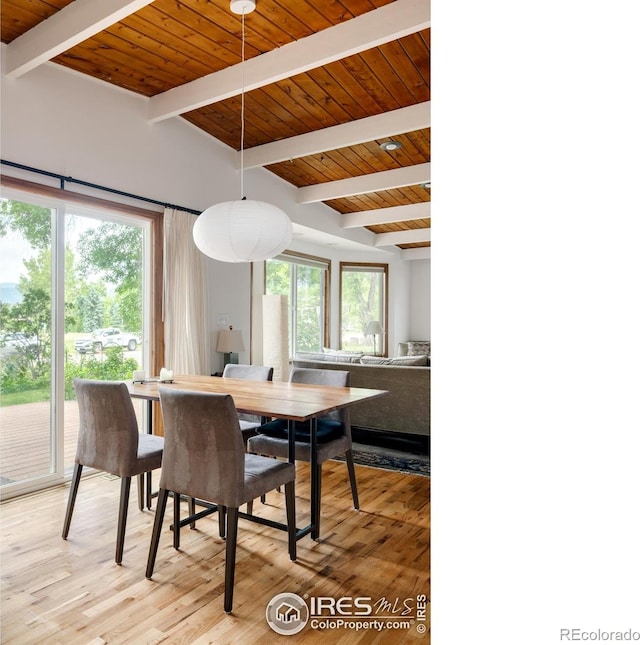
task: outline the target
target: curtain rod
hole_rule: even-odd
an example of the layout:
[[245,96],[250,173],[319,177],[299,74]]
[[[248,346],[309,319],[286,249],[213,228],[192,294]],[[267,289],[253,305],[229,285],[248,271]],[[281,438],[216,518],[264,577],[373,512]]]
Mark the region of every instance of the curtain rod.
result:
[[186,212],[191,214],[200,215],[201,211],[144,197],[130,193],[107,187],[74,178],[70,176],[66,176],[56,173],[39,169],[29,166],[1,159],[0,163],[15,168],[58,179],[60,180],[60,188],[65,191],[65,182],[74,183],[95,189],[153,204],[175,209]]

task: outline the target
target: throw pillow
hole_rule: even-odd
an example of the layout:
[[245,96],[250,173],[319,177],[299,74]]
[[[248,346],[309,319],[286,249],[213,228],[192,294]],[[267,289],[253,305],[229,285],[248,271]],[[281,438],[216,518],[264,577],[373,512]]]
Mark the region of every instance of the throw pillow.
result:
[[328,355],[328,360],[333,362],[346,363],[359,363],[362,354],[340,353],[333,355]]
[[333,358],[323,353],[315,352],[297,352],[294,358],[298,360],[317,361],[326,361],[331,360]]
[[428,357],[423,355],[424,356],[411,356],[390,358],[373,356],[362,356],[360,360],[360,364],[379,365],[415,366],[428,366]]
[[420,356],[424,355],[430,358],[431,342],[429,341],[409,341],[407,344],[407,356]]
[[373,356],[367,356],[365,355],[360,358],[360,363],[362,364],[381,365],[385,365],[390,364],[391,359],[389,358]]
[[360,356],[364,353],[357,351],[339,350],[323,347],[322,351],[326,354],[333,355],[355,355]]
[[397,357],[390,359],[390,365],[413,366],[427,366],[429,358],[425,355],[414,355],[416,356]]
[[343,350],[339,350],[323,347],[323,352],[327,360],[334,362],[349,363],[358,363],[363,352],[355,352]]

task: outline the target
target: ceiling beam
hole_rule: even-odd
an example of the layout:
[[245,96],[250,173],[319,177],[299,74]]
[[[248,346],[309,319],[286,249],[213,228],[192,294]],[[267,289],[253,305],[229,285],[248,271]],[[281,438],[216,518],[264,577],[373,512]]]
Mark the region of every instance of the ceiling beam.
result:
[[154,1],[152,0],[76,0],[20,36],[8,45],[6,53],[6,74],[13,79],[20,76],[116,23]]
[[342,228],[356,228],[366,226],[371,226],[399,222],[409,221],[431,217],[431,206],[430,202],[413,204],[348,213],[342,215]]
[[407,167],[378,172],[351,178],[322,183],[304,187],[297,189],[296,200],[298,204],[317,202],[397,188],[421,183],[430,180],[430,162]]
[[[402,108],[377,115],[307,133],[244,150],[244,168],[259,167],[303,157],[327,151],[355,145],[404,133],[411,132],[430,127],[431,123],[430,101]],[[237,153],[236,167],[241,168],[240,153]]]
[[157,122],[240,94],[243,88],[242,73],[244,66],[244,90],[250,91],[350,56],[430,27],[430,0],[396,0],[396,1],[306,37],[245,61],[244,65],[238,64],[200,78],[152,97],[149,101],[148,118],[151,122]]
[[422,228],[420,229],[416,229],[376,234],[374,242],[375,247],[424,242],[431,242],[431,228]]

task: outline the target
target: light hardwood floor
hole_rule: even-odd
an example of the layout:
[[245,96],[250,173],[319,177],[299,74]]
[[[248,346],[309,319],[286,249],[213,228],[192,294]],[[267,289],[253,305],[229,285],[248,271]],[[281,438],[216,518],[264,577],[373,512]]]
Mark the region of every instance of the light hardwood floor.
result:
[[[345,464],[332,461],[323,464],[321,540],[314,542],[308,535],[298,542],[298,562],[292,563],[287,556],[286,533],[240,519],[233,614],[223,613],[224,542],[218,536],[217,515],[199,521],[196,530],[181,529],[181,551],[174,551],[169,526],[173,503],[168,504],[153,580],[144,577],[154,510],[137,511],[137,488],[132,485],[123,566],[114,564],[119,479],[100,474],[82,480],[68,541],[60,538],[69,485],[5,502],[1,505],[1,643],[6,644],[185,643],[245,644],[262,643],[430,643],[428,618],[426,634],[418,634],[418,623],[412,620],[409,629],[385,631],[305,628],[296,636],[281,636],[272,631],[265,620],[265,608],[273,596],[287,591],[310,597],[365,596],[400,603],[423,594],[430,598],[430,479],[356,465],[361,511],[353,511]],[[308,466],[299,463],[296,490],[298,525],[307,524],[309,507]],[[272,492],[265,506],[256,501],[255,512],[284,522],[284,495]]]

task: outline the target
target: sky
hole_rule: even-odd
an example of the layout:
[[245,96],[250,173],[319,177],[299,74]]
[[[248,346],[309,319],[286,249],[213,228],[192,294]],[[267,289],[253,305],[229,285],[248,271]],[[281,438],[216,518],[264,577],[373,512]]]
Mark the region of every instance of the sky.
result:
[[24,260],[33,257],[36,253],[32,248],[29,243],[25,241],[19,233],[11,231],[5,236],[0,236],[0,283],[17,283],[20,277],[24,272]]

